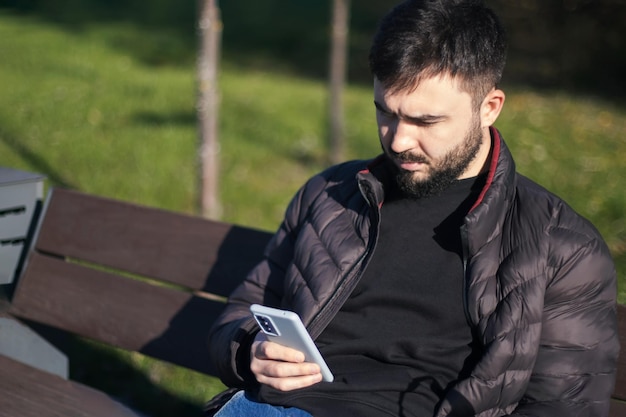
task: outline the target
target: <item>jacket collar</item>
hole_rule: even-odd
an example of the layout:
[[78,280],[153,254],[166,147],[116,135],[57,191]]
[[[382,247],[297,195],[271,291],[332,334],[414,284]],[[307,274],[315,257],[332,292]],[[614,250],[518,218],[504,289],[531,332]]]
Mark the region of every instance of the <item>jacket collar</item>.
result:
[[380,208],[384,200],[385,190],[385,184],[390,181],[390,174],[385,162],[387,158],[383,153],[376,158],[372,160],[368,163],[366,168],[357,173],[357,180],[361,193],[371,207],[375,207]]
[[516,178],[516,171],[514,160],[498,130],[494,128],[490,128],[492,140],[492,154],[486,183],[476,202],[466,217],[465,222],[468,232],[468,241],[470,254],[476,253],[479,248],[501,233],[504,220],[515,196]]

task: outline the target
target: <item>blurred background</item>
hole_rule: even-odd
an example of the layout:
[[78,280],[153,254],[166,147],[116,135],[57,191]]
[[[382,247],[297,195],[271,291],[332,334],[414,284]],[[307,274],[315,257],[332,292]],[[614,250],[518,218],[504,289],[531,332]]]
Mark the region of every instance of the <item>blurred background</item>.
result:
[[[199,52],[199,2],[167,0],[0,0],[0,165],[45,174],[49,186],[60,186],[185,213],[197,213],[199,142],[197,114],[197,63]],[[559,195],[596,225],[607,241],[617,263],[620,286],[620,302],[626,302],[626,121],[626,0],[492,0],[487,2],[499,13],[509,33],[509,59],[502,86],[508,94],[504,110],[497,124],[517,160],[518,170]],[[219,196],[222,220],[274,231],[292,194],[309,176],[329,165],[329,64],[332,0],[228,0],[220,3],[222,26],[218,84],[219,96]],[[202,403],[222,388],[219,382],[143,358],[81,342],[74,349],[86,359],[72,363],[73,378],[111,388],[135,407],[159,415],[197,415]],[[368,48],[379,18],[397,2],[388,0],[354,0],[350,7],[348,57],[343,103],[345,118],[345,159],[368,158],[379,153],[367,60]],[[155,395],[171,399],[170,409],[151,410],[150,397]],[[144,396],[131,396],[125,384],[142,387]],[[116,377],[101,378],[105,370]]]

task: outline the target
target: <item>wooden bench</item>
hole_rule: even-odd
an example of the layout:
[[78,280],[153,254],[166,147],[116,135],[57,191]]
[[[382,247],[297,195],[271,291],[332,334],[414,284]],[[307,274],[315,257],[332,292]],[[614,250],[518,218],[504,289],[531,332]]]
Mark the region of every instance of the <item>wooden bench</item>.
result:
[[[225,298],[259,260],[271,234],[256,230],[55,188],[49,193],[38,228],[9,305],[4,313],[5,320],[16,318],[31,326],[46,325],[38,332],[57,329],[130,351],[137,352],[209,375],[215,374],[208,360],[207,334],[212,322],[222,309]],[[123,416],[135,414],[101,393],[78,383],[41,371],[0,355],[0,416]]]
[[[30,327],[52,339],[63,333],[81,336],[129,351],[137,352],[209,375],[215,375],[207,359],[206,336],[212,322],[222,309],[225,298],[260,258],[271,234],[256,230],[60,189],[53,189],[49,194],[22,270],[8,299],[0,304],[0,338],[6,337],[6,324]],[[88,416],[93,417],[134,416],[138,414],[100,390],[54,373],[54,360],[37,360],[41,355],[35,352],[24,363],[0,353],[0,417]],[[626,355],[621,355],[610,417],[626,417],[626,380]],[[626,307],[619,306],[619,329],[623,352],[626,348]],[[156,405],[162,399],[155,395]]]

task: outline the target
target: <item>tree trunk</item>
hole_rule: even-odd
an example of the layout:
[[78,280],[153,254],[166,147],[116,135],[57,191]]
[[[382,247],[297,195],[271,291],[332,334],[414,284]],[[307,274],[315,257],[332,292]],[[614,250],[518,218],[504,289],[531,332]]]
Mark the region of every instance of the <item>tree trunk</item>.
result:
[[345,156],[345,131],[343,93],[345,82],[347,66],[350,0],[333,0],[331,44],[331,50],[329,74],[330,90],[329,116],[330,124],[330,159],[331,163],[337,163],[342,161]]
[[219,7],[217,0],[200,0],[200,17],[199,24],[200,48],[198,62],[198,95],[197,110],[199,125],[200,144],[199,148],[200,170],[200,192],[199,201],[201,216],[218,220],[221,215],[221,206],[219,200],[219,155],[220,147],[218,139],[218,121],[219,99],[217,84],[222,26]]

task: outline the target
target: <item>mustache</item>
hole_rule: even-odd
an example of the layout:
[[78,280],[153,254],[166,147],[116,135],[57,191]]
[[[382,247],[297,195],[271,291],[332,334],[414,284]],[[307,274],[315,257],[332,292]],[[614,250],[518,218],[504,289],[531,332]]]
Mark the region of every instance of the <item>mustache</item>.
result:
[[419,163],[428,164],[429,162],[425,156],[421,155],[417,155],[413,154],[408,151],[404,151],[399,153],[391,152],[391,156],[396,160],[400,162],[407,163]]

